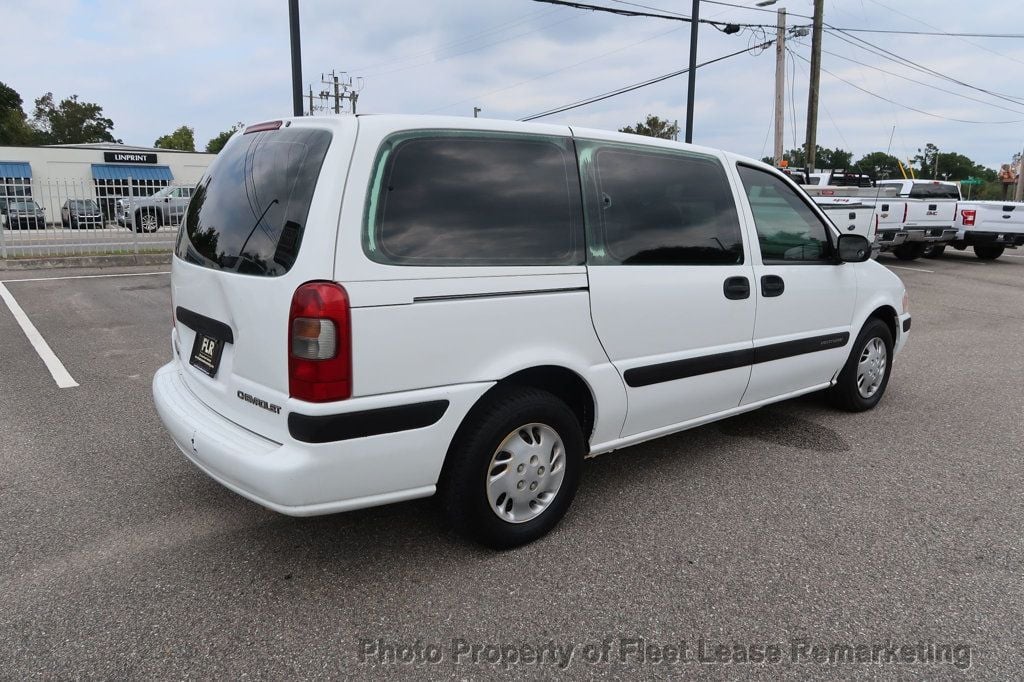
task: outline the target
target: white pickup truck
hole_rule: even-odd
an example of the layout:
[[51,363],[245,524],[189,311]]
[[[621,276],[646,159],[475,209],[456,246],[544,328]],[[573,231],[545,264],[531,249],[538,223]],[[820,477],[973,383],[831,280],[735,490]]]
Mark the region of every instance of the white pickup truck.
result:
[[[980,260],[994,260],[1000,257],[1007,248],[1014,249],[1024,244],[1024,202],[975,201],[961,201],[958,206],[956,219],[957,235],[948,245],[961,251],[971,246]],[[946,244],[932,246],[924,255],[933,258],[941,256],[945,250]]]
[[[879,216],[884,213],[890,214],[882,219],[879,229],[898,220],[902,230],[907,233],[906,243],[892,249],[894,255],[903,260],[913,260],[954,240],[957,235],[957,205],[960,200],[959,187],[954,183],[924,180],[881,180],[876,183],[879,188],[896,190],[896,201],[878,201]],[[887,210],[883,204],[889,205]]]
[[863,235],[873,243],[875,253],[893,250],[907,240],[907,232],[902,229],[897,216],[891,216],[891,202],[903,203],[896,198],[896,190],[892,188],[872,188],[852,186],[820,186],[809,185],[802,187],[826,213],[843,233],[849,232]]

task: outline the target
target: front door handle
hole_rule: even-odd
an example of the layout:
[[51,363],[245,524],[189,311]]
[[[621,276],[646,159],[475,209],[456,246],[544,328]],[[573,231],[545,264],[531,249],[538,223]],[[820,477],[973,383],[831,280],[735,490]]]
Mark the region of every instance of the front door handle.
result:
[[783,293],[785,288],[784,281],[780,276],[774,275],[765,275],[761,277],[761,292],[763,297],[775,297],[779,296]]
[[727,278],[724,282],[723,287],[723,291],[726,298],[732,300],[737,300],[749,298],[750,294],[750,284],[747,277],[739,276]]

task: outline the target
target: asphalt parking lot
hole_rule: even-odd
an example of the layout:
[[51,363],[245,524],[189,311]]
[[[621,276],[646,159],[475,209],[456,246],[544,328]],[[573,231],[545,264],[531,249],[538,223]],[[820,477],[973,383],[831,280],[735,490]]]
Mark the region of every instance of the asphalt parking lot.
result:
[[[554,533],[523,549],[493,554],[444,532],[430,500],[319,518],[293,519],[265,511],[214,483],[181,456],[159,424],[149,392],[152,373],[169,358],[169,277],[158,268],[1,272],[0,279],[77,385],[61,389],[7,306],[0,302],[0,594],[0,678],[230,678],[568,676],[876,677],[1012,679],[1024,668],[1024,387],[1024,252],[1011,252],[990,264],[956,252],[939,261],[902,262],[881,256],[909,287],[914,329],[879,408],[858,416],[832,411],[813,395],[588,461],[574,508]],[[875,662],[815,661],[814,646],[876,646]],[[902,661],[902,648],[954,651],[956,660]],[[781,660],[751,663],[755,653],[775,646]]]

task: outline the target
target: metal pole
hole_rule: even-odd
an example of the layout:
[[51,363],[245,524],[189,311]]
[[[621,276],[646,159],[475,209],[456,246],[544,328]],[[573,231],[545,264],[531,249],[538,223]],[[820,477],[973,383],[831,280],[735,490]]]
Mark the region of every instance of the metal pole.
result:
[[339,86],[339,76],[333,76],[334,98],[334,114],[340,114],[340,102],[341,100]]
[[298,117],[303,115],[303,101],[301,86],[301,54],[299,20],[298,0],[289,0],[289,13],[292,85],[293,115]]
[[687,95],[687,103],[685,137],[685,143],[692,143],[693,133],[694,100],[695,94],[695,83],[699,18],[699,0],[693,0],[692,4],[691,19],[689,63]]
[[816,137],[816,132],[820,76],[822,31],[824,0],[815,0],[812,34],[812,52],[811,57],[806,139],[806,164],[811,171],[815,171]]
[[774,163],[778,167],[783,159],[784,149],[784,98],[785,76],[785,47],[786,9],[778,9],[777,18],[776,58],[775,91],[774,155]]
[[482,109],[478,107],[473,107],[473,114],[474,118],[477,118],[479,113],[483,110]]

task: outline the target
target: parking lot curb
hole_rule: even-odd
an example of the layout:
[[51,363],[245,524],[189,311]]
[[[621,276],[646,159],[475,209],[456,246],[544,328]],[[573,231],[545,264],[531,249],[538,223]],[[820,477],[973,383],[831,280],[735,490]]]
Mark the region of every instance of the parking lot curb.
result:
[[11,270],[24,270],[54,268],[105,267],[113,267],[139,265],[162,265],[169,264],[171,260],[171,253],[162,253],[105,255],[81,256],[60,256],[32,258],[0,259],[0,271]]

